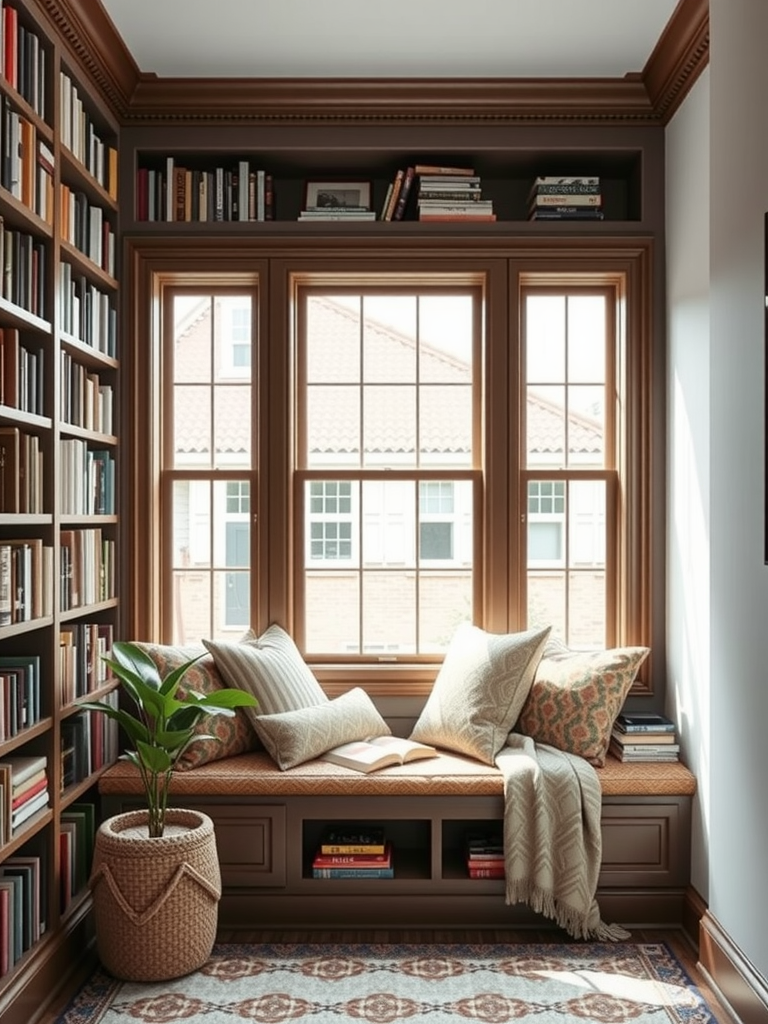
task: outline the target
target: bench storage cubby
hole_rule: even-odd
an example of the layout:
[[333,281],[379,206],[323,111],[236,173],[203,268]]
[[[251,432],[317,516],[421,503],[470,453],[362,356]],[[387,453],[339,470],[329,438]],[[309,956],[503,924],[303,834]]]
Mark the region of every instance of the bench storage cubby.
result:
[[[502,773],[477,761],[451,754],[366,775],[317,760],[281,773],[267,754],[256,752],[212,762],[174,776],[171,795],[174,804],[205,811],[215,822],[223,888],[220,912],[221,928],[314,927],[515,927],[525,924],[550,924],[524,905],[506,906],[503,881],[468,878],[462,852],[465,831],[503,819]],[[597,895],[604,919],[632,926],[681,924],[690,870],[690,820],[695,778],[681,763],[624,764],[610,757],[598,773],[602,789],[602,862]],[[323,827],[331,823],[382,824],[394,845],[394,879],[313,879],[310,865]],[[142,804],[138,775],[130,764],[120,760],[102,775],[100,782],[104,814],[112,815]]]

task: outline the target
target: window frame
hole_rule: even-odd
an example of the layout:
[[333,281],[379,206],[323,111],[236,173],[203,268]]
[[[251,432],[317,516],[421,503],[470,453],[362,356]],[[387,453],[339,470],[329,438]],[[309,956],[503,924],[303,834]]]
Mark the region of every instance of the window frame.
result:
[[[510,522],[507,499],[516,487],[518,501],[525,500],[526,484],[520,471],[522,426],[503,399],[507,388],[519,389],[521,368],[510,355],[510,335],[519,328],[521,283],[550,274],[553,283],[599,276],[617,290],[621,315],[617,331],[617,374],[624,414],[616,456],[621,478],[616,560],[622,584],[615,595],[617,643],[656,645],[653,662],[663,666],[663,515],[651,494],[663,492],[663,469],[651,458],[660,433],[651,429],[653,351],[661,346],[653,300],[652,238],[488,238],[469,236],[395,240],[385,246],[371,238],[345,238],[313,242],[268,238],[243,241],[199,239],[191,245],[174,240],[127,240],[128,335],[137,341],[126,353],[124,495],[125,573],[121,590],[125,634],[162,642],[162,505],[159,484],[159,441],[156,428],[162,408],[162,375],[160,371],[160,313],[165,289],[195,276],[195,283],[259,288],[253,339],[261,338],[252,366],[253,387],[268,397],[253,414],[259,454],[252,484],[252,628],[259,632],[274,620],[294,630],[292,573],[296,539],[290,527],[293,500],[290,473],[293,451],[291,382],[294,370],[290,340],[294,315],[293,291],[296,280],[333,281],[335,273],[371,273],[396,269],[405,274],[453,274],[455,280],[485,280],[485,330],[493,340],[482,355],[485,378],[503,383],[486,396],[482,417],[487,488],[475,513],[487,555],[475,620],[493,633],[519,630],[525,594],[512,570],[525,550],[522,523]],[[437,664],[358,667],[330,663],[312,666],[330,696],[361,684],[374,696],[422,696],[430,691]],[[650,659],[632,693],[653,693]],[[511,444],[497,444],[498,430],[506,431]],[[269,393],[288,395],[288,402],[269,401]]]

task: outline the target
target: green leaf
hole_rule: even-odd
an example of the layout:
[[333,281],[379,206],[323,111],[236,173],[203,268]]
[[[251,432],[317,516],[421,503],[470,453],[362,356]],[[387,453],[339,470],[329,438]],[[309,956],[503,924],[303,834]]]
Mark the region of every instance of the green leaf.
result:
[[257,706],[258,702],[253,695],[244,691],[236,689],[221,689],[205,695],[202,699],[202,703],[208,708],[227,708],[244,707],[248,706],[253,707]]
[[147,770],[153,774],[160,774],[169,770],[172,766],[172,760],[168,752],[160,747],[149,744],[140,741],[137,745],[137,752],[142,763]]

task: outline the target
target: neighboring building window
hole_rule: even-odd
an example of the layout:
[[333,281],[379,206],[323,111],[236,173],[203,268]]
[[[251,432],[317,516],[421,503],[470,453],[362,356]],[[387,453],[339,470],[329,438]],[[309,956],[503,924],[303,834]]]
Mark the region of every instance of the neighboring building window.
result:
[[311,563],[326,561],[340,562],[352,560],[352,486],[349,482],[339,481],[315,481],[310,484],[309,518],[310,536],[308,559]]

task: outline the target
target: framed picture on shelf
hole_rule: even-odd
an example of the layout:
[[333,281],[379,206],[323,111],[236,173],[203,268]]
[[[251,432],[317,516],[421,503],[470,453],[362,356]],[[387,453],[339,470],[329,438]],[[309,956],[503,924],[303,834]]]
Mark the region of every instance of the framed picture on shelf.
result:
[[304,209],[345,209],[356,208],[370,210],[371,206],[371,183],[367,181],[306,181]]

